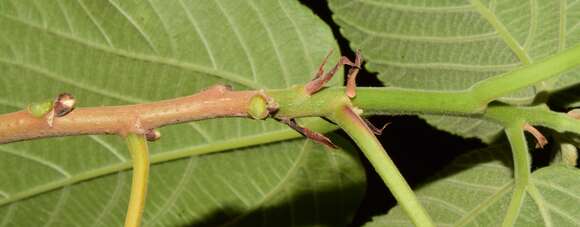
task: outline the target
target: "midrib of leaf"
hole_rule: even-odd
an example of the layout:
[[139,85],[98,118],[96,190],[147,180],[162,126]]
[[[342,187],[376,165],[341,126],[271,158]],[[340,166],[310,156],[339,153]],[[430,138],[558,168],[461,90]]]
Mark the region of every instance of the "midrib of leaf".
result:
[[[156,164],[197,155],[206,154],[241,148],[287,140],[303,137],[299,134],[291,129],[282,129],[280,130],[232,139],[199,146],[195,146],[151,155],[151,164]],[[2,206],[37,195],[80,182],[112,174],[118,172],[130,169],[133,164],[129,161],[128,161],[113,164],[100,168],[75,174],[68,178],[57,180],[31,188],[28,190],[9,195],[0,201],[0,206]],[[319,127],[323,124],[318,121],[308,126],[314,128]],[[304,153],[304,149],[300,152]]]
[[525,50],[511,34],[503,24],[499,20],[492,11],[485,6],[480,0],[469,0],[472,4],[480,14],[481,16],[485,18],[488,22],[498,33],[498,34],[514,53],[522,63],[526,65],[530,63],[531,59]]
[[455,225],[456,226],[464,226],[471,222],[474,218],[476,218],[478,214],[484,210],[486,208],[493,204],[504,195],[510,191],[513,187],[514,183],[513,181],[508,183],[501,187],[501,189],[491,196],[482,202],[477,206],[469,212],[469,215],[466,215],[459,220]]
[[4,18],[14,22],[22,24],[48,34],[77,43],[96,50],[102,51],[107,53],[140,61],[171,66],[183,69],[202,73],[223,79],[229,80],[244,86],[255,89],[262,88],[259,84],[254,81],[246,79],[236,74],[225,71],[196,64],[189,63],[167,58],[136,53],[123,50],[117,49],[86,41],[70,35],[56,31],[46,29],[40,26],[8,15],[0,14]]

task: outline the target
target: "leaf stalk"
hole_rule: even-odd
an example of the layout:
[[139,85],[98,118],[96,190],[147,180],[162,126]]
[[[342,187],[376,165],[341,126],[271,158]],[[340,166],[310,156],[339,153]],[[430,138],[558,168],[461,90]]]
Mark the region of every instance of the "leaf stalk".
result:
[[141,223],[143,213],[146,199],[149,170],[149,154],[147,141],[144,135],[129,133],[126,137],[126,141],[128,145],[128,149],[131,155],[133,162],[133,173],[130,198],[124,226],[127,227],[139,227]]
[[375,170],[380,176],[408,216],[416,226],[435,226],[431,218],[422,206],[413,191],[399,171],[369,127],[365,123],[349,106],[344,106],[335,112],[330,118],[341,127],[356,143],[363,153],[371,163]]

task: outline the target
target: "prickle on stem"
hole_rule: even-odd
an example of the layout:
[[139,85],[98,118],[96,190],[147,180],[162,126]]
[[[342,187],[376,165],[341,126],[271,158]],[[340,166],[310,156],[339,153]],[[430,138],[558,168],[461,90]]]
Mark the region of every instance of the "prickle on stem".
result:
[[282,119],[278,119],[282,122],[286,124],[296,131],[298,132],[309,139],[310,139],[316,142],[327,146],[331,148],[336,149],[338,148],[328,137],[324,136],[324,135],[301,126],[297,123],[295,119],[289,119],[286,118]]
[[535,148],[544,148],[545,145],[548,144],[548,141],[544,135],[538,130],[534,127],[528,123],[526,123],[525,125],[524,123],[523,129],[533,135],[537,142]]

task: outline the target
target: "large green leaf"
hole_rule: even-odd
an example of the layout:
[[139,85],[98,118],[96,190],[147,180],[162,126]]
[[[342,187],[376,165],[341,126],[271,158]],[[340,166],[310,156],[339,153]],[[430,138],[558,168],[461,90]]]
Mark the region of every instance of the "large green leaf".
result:
[[[343,34],[351,41],[351,46],[361,49],[368,62],[366,66],[369,70],[379,72],[379,77],[387,86],[439,90],[457,90],[467,88],[481,80],[545,58],[566,48],[580,43],[580,5],[578,1],[564,0],[555,1],[523,0],[504,1],[482,0],[415,1],[393,0],[330,0],[331,8]],[[430,123],[440,128],[465,136],[476,136],[486,141],[491,140],[500,130],[500,126],[468,118],[424,116]],[[530,102],[539,90],[556,90],[580,82],[580,68],[566,73],[555,80],[543,82],[535,86],[522,90],[501,99],[506,102],[523,103]]]
[[[236,89],[281,88],[308,81],[326,53],[337,46],[329,28],[298,2],[285,0],[207,1],[180,0],[176,1],[149,0],[143,1],[87,0],[35,1],[0,0],[0,113],[18,111],[28,103],[46,99],[64,91],[74,93],[82,106],[93,106],[138,103],[192,94],[208,86],[220,83],[231,84]],[[161,130],[163,138],[151,145],[153,163],[148,200],[143,220],[146,226],[218,225],[223,224],[255,226],[291,225],[345,225],[358,203],[364,189],[364,173],[355,155],[345,151],[330,152],[321,146],[301,138],[298,134],[274,121],[255,121],[243,119],[219,119],[168,127]],[[0,226],[121,226],[129,197],[130,175],[130,159],[122,140],[113,136],[83,136],[14,143],[0,146]],[[230,152],[201,156],[193,155],[213,151],[226,151]]]
[[[460,157],[435,177],[435,181],[422,187],[415,192],[438,226],[501,226],[514,186],[513,173],[509,148],[505,147],[494,147],[484,150],[474,151]],[[561,165],[556,165],[539,169],[533,173],[522,205],[519,211],[515,226],[580,226],[580,218],[580,169]],[[364,226],[370,227],[377,226],[413,226],[400,207],[396,207],[386,215],[376,217]]]

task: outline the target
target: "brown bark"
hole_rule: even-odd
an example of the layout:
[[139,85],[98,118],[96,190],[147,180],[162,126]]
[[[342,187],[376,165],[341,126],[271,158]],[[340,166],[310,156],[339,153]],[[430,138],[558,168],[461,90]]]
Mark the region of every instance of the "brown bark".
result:
[[167,125],[203,119],[223,117],[247,117],[249,101],[258,91],[232,91],[222,85],[217,85],[201,92],[190,96],[150,103],[121,106],[78,108],[62,117],[54,118],[52,128],[48,123],[46,118],[36,118],[25,110],[18,112],[0,115],[0,144],[24,140],[39,138],[72,135],[101,134],[118,134],[123,136],[130,132],[143,134],[149,129],[154,129]]

